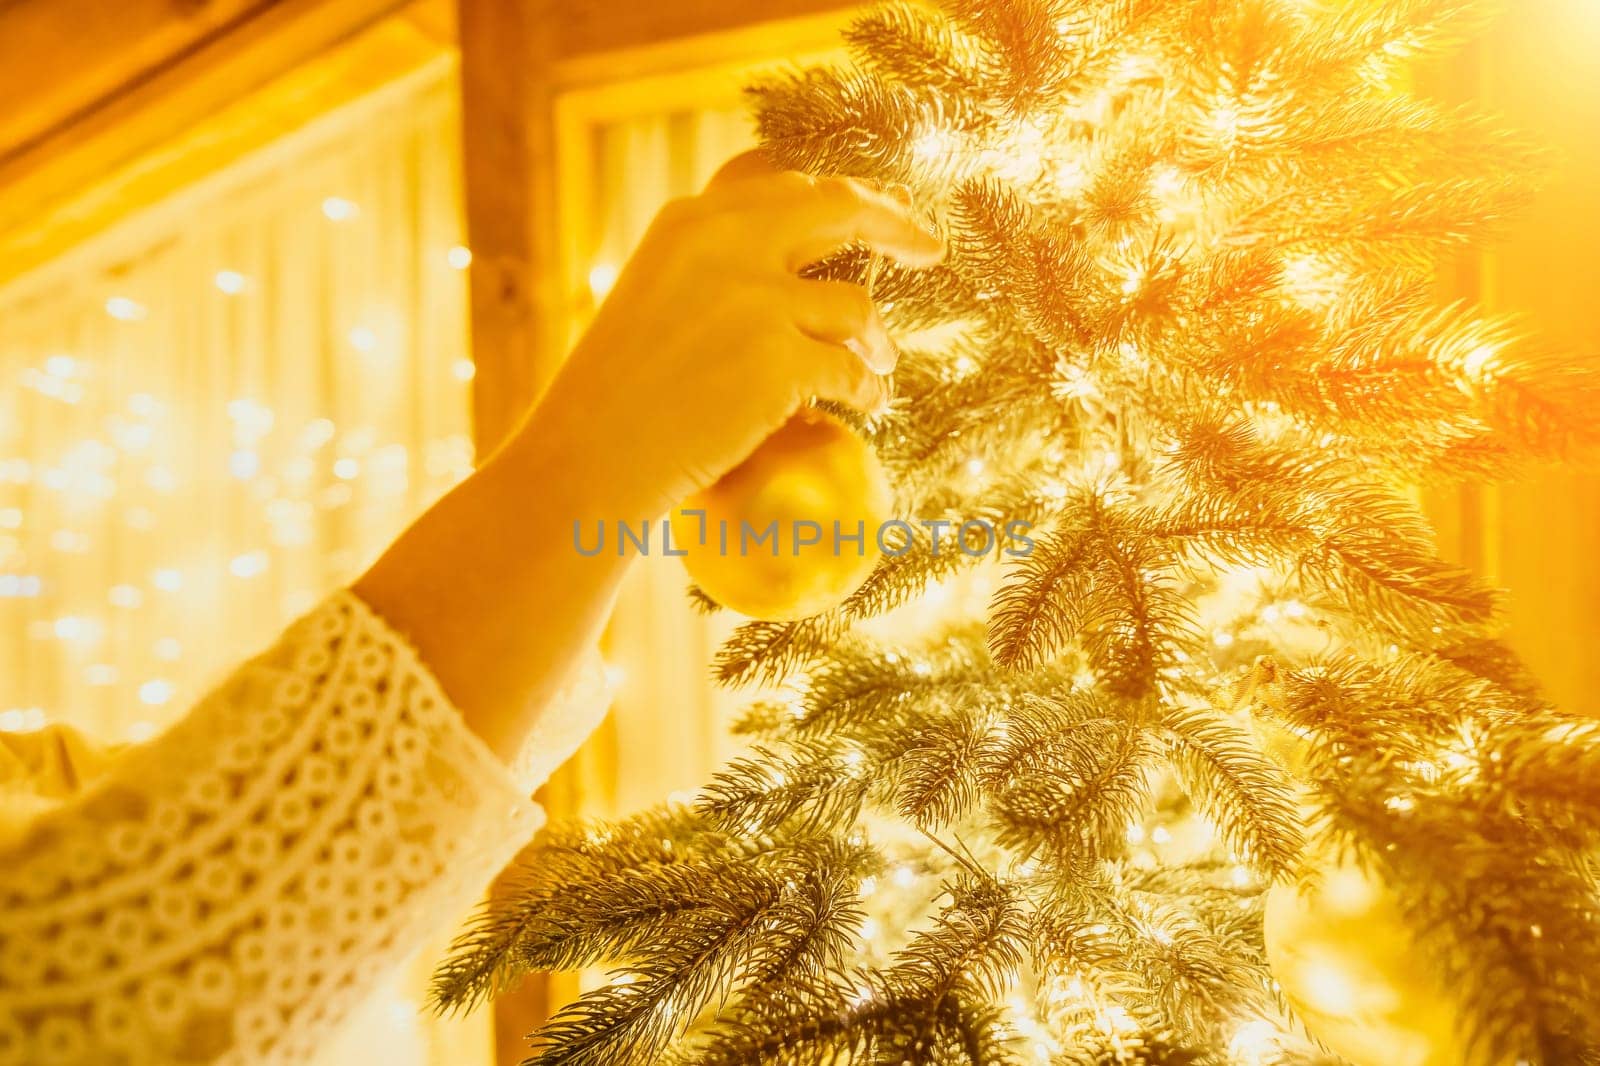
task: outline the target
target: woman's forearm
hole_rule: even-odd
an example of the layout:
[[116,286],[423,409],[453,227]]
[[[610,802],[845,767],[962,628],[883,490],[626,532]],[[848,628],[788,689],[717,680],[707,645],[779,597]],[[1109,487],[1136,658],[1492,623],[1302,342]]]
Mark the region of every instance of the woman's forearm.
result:
[[539,714],[600,634],[628,562],[613,551],[585,557],[573,545],[573,522],[649,519],[656,502],[630,485],[626,470],[597,469],[597,449],[581,426],[569,426],[558,404],[546,404],[510,442],[410,527],[354,586],[355,591],[414,643],[470,726],[501,758],[512,759]]

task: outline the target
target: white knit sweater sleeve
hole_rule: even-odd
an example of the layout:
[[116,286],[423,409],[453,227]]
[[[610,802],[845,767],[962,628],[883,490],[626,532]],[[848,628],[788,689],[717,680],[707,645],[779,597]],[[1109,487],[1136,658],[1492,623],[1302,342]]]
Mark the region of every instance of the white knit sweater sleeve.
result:
[[339,593],[290,628],[272,649],[239,669],[165,734],[118,757],[93,785],[39,815],[0,846],[0,1064],[304,1063],[331,1027],[388,968],[470,903],[543,821],[529,794],[587,733],[603,708],[604,686],[597,659],[542,718],[543,728],[514,775],[468,730],[412,648],[352,593]]

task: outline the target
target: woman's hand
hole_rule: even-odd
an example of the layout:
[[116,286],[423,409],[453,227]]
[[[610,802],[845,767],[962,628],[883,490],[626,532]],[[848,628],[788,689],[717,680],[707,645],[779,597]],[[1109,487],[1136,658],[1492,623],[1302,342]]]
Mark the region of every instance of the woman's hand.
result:
[[888,397],[885,375],[894,368],[896,353],[865,287],[842,281],[803,280],[795,273],[802,267],[852,243],[912,266],[930,265],[943,257],[943,242],[919,223],[907,205],[858,181],[773,171],[752,152],[726,165],[701,195],[671,203],[659,214],[527,426],[534,447],[549,447],[557,440],[584,439],[595,474],[612,480],[622,512],[609,517],[633,521],[654,518],[736,465],[812,395],[873,411]]
[[533,413],[502,449],[405,532],[354,588],[415,644],[469,724],[498,753],[509,759],[603,625],[629,560],[619,553],[580,554],[574,543],[574,523],[652,520],[738,463],[812,395],[871,409],[887,394],[881,376],[894,366],[895,351],[863,286],[800,279],[799,268],[854,242],[909,265],[932,265],[945,250],[902,203],[855,181],[774,172],[748,154],[729,163],[702,195],[670,204],[655,221],[588,330]]

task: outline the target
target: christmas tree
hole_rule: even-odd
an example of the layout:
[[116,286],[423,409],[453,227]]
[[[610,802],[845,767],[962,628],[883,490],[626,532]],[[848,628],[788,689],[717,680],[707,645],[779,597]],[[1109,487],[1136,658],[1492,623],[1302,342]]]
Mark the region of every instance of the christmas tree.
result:
[[[778,76],[752,90],[766,152],[780,166],[902,186],[950,238],[947,261],[925,272],[840,254],[809,273],[868,281],[902,350],[892,409],[861,424],[889,472],[911,536],[838,608],[798,621],[744,623],[718,655],[719,680],[768,688],[738,723],[753,745],[690,805],[670,804],[623,821],[552,829],[525,857],[522,888],[487,911],[437,976],[439,1002],[455,1008],[488,998],[528,971],[612,966],[610,980],[560,1011],[532,1041],[537,1064],[1353,1063],[1375,1066],[1600,1063],[1600,923],[1593,856],[1600,829],[1600,725],[1552,707],[1496,633],[1496,597],[1470,574],[1440,559],[1415,487],[1505,476],[1600,445],[1595,368],[1537,350],[1512,322],[1435,299],[1433,272],[1451,250],[1481,238],[1527,195],[1537,154],[1475,115],[1442,108],[1408,90],[1408,61],[1474,28],[1473,3],[1436,0],[945,0],[940,11],[895,4],[861,15],[848,34],[853,64]],[[956,551],[953,538],[972,521],[1028,523],[1032,552]]]

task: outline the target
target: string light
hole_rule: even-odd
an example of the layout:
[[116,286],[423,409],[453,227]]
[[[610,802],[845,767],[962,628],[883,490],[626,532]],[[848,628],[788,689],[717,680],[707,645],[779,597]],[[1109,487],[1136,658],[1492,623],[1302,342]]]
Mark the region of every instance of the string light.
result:
[[261,467],[259,455],[254,451],[246,449],[241,449],[233,452],[229,459],[229,473],[237,479],[246,480],[252,479],[258,475]]
[[347,335],[348,343],[358,351],[367,354],[374,352],[379,344],[379,340],[374,330],[365,326],[359,326],[351,329]]
[[221,270],[214,274],[213,283],[218,290],[225,294],[234,295],[241,293],[247,286],[247,280],[243,274],[232,270]]
[[455,379],[462,382],[471,382],[476,374],[476,365],[471,359],[463,358],[455,361],[452,366],[452,373]]
[[114,296],[106,300],[104,307],[107,314],[117,320],[125,322],[136,322],[145,319],[149,313],[143,305],[132,299],[124,296]]
[[1244,1066],[1268,1066],[1282,1050],[1279,1031],[1276,1026],[1264,1020],[1255,1020],[1242,1025],[1235,1033],[1228,1045],[1229,1053]]
[[1055,166],[1052,176],[1055,187],[1064,198],[1074,198],[1083,192],[1090,184],[1091,174],[1083,159],[1074,157],[1062,160]]
[[57,354],[49,357],[45,360],[44,368],[46,373],[54,377],[64,379],[76,376],[81,371],[81,364],[71,356],[63,354]]
[[1291,303],[1312,311],[1325,309],[1339,300],[1350,283],[1350,275],[1315,253],[1286,255],[1282,262],[1281,289]]
[[937,127],[929,127],[917,135],[912,144],[913,155],[925,163],[936,163],[951,158],[957,146],[953,135],[944,129]]
[[176,491],[179,483],[175,473],[165,466],[152,466],[146,470],[144,479],[148,487],[159,493],[166,494]]
[[267,569],[269,562],[268,553],[258,550],[237,555],[230,560],[228,568],[230,573],[237,578],[246,579],[258,576]]
[[1307,960],[1301,965],[1299,975],[1309,1001],[1317,1011],[1332,1015],[1343,1016],[1353,1013],[1359,1004],[1359,997],[1349,974],[1332,959],[1318,957]]
[[138,697],[141,702],[149,705],[156,706],[164,704],[171,699],[176,688],[171,682],[159,679],[145,681],[138,689]]
[[37,575],[0,574],[0,597],[11,598],[33,598],[39,596],[42,589],[42,581]]
[[80,643],[92,643],[98,640],[102,630],[96,621],[85,617],[68,615],[56,619],[52,627],[55,636],[60,639]]
[[1488,378],[1495,367],[1497,354],[1499,349],[1497,345],[1487,343],[1475,347],[1462,361],[1462,374],[1468,378],[1480,380]]
[[1240,121],[1240,114],[1236,108],[1229,106],[1221,106],[1211,114],[1211,124],[1213,128],[1224,142],[1229,142],[1237,137]]
[[27,707],[14,707],[0,710],[0,732],[28,732],[42,728],[45,723],[44,709],[34,706]]
[[90,685],[100,687],[114,685],[118,680],[119,672],[114,665],[101,663],[92,665],[86,668],[84,672],[85,682]]
[[1120,1005],[1112,1004],[1095,1011],[1095,1025],[1103,1033],[1114,1036],[1126,1036],[1138,1031],[1139,1023],[1128,1010]]
[[446,254],[447,263],[452,268],[458,270],[465,270],[469,268],[473,260],[473,253],[466,247],[459,244],[450,248]]
[[607,263],[601,263],[593,266],[589,271],[587,280],[590,291],[595,300],[601,300],[611,291],[617,279],[618,271],[615,265]]
[[321,210],[325,217],[334,222],[340,222],[352,219],[359,214],[359,207],[353,202],[342,197],[334,196],[329,196],[322,201]]
[[127,405],[128,411],[138,417],[149,419],[161,416],[164,411],[164,405],[152,395],[148,393],[139,392],[133,394],[128,397]]

